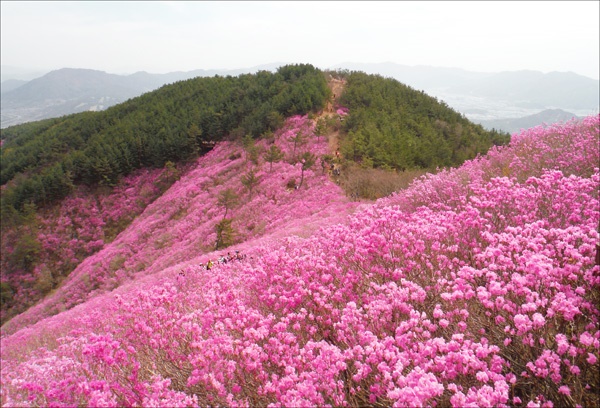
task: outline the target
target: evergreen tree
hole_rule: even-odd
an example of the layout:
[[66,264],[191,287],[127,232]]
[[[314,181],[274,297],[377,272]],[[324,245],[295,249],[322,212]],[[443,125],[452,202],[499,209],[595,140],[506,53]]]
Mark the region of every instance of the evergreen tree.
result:
[[274,162],[277,162],[283,159],[284,155],[284,154],[278,146],[273,144],[270,147],[263,156],[266,162],[270,163],[270,171],[272,171],[272,167]]
[[202,130],[194,123],[189,127],[187,134],[187,147],[190,156],[194,156],[198,153],[200,149],[200,145],[202,142]]
[[225,248],[234,244],[236,237],[236,233],[232,225],[232,220],[230,219],[224,218],[215,226],[217,237],[215,245],[215,250],[219,250]]
[[315,132],[314,130],[315,135],[319,138],[318,140],[320,141],[320,137],[325,135],[327,131],[327,120],[322,117],[317,120],[315,127]]
[[218,204],[225,209],[225,213],[223,219],[227,218],[228,211],[238,205],[239,199],[238,195],[235,193],[233,189],[229,188],[219,193]]
[[247,133],[247,135],[243,137],[242,142],[243,147],[246,153],[245,157],[247,162],[249,160],[256,165],[258,164],[258,149],[251,135]]
[[300,131],[298,131],[295,136],[291,136],[288,140],[293,143],[293,153],[294,159],[296,156],[296,148],[305,145],[307,141],[305,135]]
[[248,173],[244,174],[241,178],[241,181],[244,187],[248,190],[249,196],[249,200],[252,200],[253,189],[260,183],[260,179],[256,175],[254,169],[251,169]]
[[304,175],[305,170],[309,169],[315,164],[316,160],[316,156],[310,152],[306,152],[301,155],[300,162],[302,163],[301,170],[301,177],[300,182],[298,188],[300,188],[301,187],[303,183]]

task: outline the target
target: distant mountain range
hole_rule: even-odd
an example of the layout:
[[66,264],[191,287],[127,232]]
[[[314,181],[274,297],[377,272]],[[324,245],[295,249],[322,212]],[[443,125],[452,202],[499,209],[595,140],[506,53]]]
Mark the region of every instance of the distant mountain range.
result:
[[9,80],[2,82],[1,127],[3,128],[22,123],[86,111],[96,111],[104,109],[158,88],[166,84],[197,77],[205,77],[217,75],[236,75],[264,70],[273,70],[280,64],[270,64],[243,69],[229,70],[197,70],[185,72],[180,71],[163,74],[152,74],[145,72],[139,72],[129,75],[118,75],[96,70],[65,68],[53,71],[31,81]]
[[553,107],[565,109],[580,110],[597,109],[599,104],[599,81],[570,72],[551,72],[545,74],[541,72],[528,70],[493,73],[472,72],[456,68],[450,68],[423,66],[409,66],[392,63],[369,64],[365,63],[344,63],[335,67],[362,71],[369,73],[392,77],[416,89],[421,89],[430,94],[444,93],[458,95],[466,95],[491,99],[510,101],[524,108],[544,109]]
[[10,80],[3,81],[1,84],[0,89],[0,93],[4,94],[3,93],[11,91],[27,83],[29,81],[25,80],[13,79],[8,79]]
[[[532,116],[525,122],[532,123],[540,112],[548,110],[564,110],[578,116],[584,116],[599,112],[599,81],[569,72],[552,72],[522,71],[491,73],[472,72],[461,69],[425,66],[410,66],[391,63],[357,63],[347,62],[329,68],[354,70],[391,77],[446,102],[451,107],[475,122],[485,124],[495,121],[496,129],[510,131],[511,127],[504,127],[510,120]],[[89,110],[101,110],[169,83],[200,76],[236,75],[264,70],[274,71],[281,63],[273,63],[244,69],[230,70],[197,70],[185,72],[181,71],[162,74],[139,72],[129,75],[117,75],[94,70],[66,68],[54,71],[27,82],[23,80],[8,80],[2,82],[1,127]]]
[[512,134],[520,131],[524,129],[528,129],[540,125],[549,125],[561,122],[567,122],[573,119],[580,119],[575,114],[558,109],[548,109],[536,114],[526,116],[521,118],[489,120],[479,121],[486,129],[496,129],[503,130]]
[[[425,66],[408,66],[389,62],[376,64],[348,62],[334,66],[338,69],[360,70],[368,73],[391,77],[416,89],[421,90],[444,101],[450,106],[475,122],[487,125],[493,120],[497,130],[510,131],[525,122],[537,126],[536,119],[548,119],[548,113],[537,115],[544,111],[553,111],[560,110],[567,111],[567,115],[587,116],[598,112],[600,103],[599,98],[600,92],[599,81],[570,72],[556,72],[544,73],[536,71],[522,71],[491,73],[472,72],[461,69]],[[516,125],[509,124],[513,119],[528,118]]]

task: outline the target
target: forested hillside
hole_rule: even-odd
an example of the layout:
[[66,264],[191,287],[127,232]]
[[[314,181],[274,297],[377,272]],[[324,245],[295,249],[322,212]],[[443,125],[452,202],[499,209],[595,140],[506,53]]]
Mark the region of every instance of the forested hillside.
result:
[[[280,67],[276,73],[264,71],[251,75],[191,79],[167,86],[102,112],[89,112],[12,127],[2,131],[2,157],[0,178],[2,182],[2,263],[5,276],[31,277],[31,283],[15,286],[14,279],[4,279],[2,309],[6,312],[2,321],[24,310],[56,287],[78,264],[108,243],[172,183],[177,166],[192,161],[212,148],[219,140],[246,141],[266,137],[282,126],[285,117],[298,113],[321,112],[326,105],[331,112],[331,102],[347,103],[352,109],[343,108],[343,117],[335,115],[316,127],[320,134],[337,119],[336,129],[340,129],[340,120],[346,119],[340,133],[343,155],[322,160],[322,168],[355,161],[364,166],[400,169],[454,164],[469,156],[468,152],[478,152],[488,148],[496,135],[487,133],[437,101],[397,82],[359,73],[338,73],[338,95],[332,95],[325,78],[332,78],[308,64]],[[122,208],[111,192],[126,191],[130,181],[122,178],[144,168],[166,169],[160,173],[152,172],[156,184],[135,192],[143,196],[122,207],[129,210],[127,215],[116,208]],[[67,211],[68,215],[54,207],[68,196],[70,201],[79,200],[88,211]],[[51,255],[55,248],[71,247],[68,257]],[[349,193],[358,197],[373,198],[355,187]],[[306,135],[300,134],[294,137],[294,145],[305,143]],[[459,145],[446,143],[449,135],[460,141]],[[27,288],[25,294],[15,295],[13,288]],[[347,172],[346,179],[357,179],[356,174]]]
[[509,134],[485,130],[479,125],[474,124],[442,102],[393,79],[353,71],[347,77],[346,89],[341,98],[341,104],[350,110],[344,125],[347,136],[342,145],[342,151],[346,157],[362,162],[366,167],[384,167],[402,170],[415,167],[430,168],[459,165],[466,160],[486,152],[491,146],[507,144],[510,139]]
[[[276,130],[288,115],[305,113],[323,108],[329,94],[323,73],[309,65],[282,66],[275,74],[265,71],[250,75],[190,79],[173,84],[131,100],[102,112],[89,112],[7,128],[2,131],[2,156],[0,182],[7,185],[2,196],[3,216],[8,223],[25,204],[46,205],[67,196],[74,185],[115,184],[119,178],[138,168],[163,166],[167,161],[176,162],[193,158],[224,138],[239,139],[248,134],[255,138],[266,132]],[[441,102],[394,80],[353,72],[347,75],[347,88],[339,101],[351,110],[343,129],[347,135],[341,144],[344,157],[368,167],[394,168],[398,170],[456,165],[485,151],[492,145],[506,144],[509,137],[473,124]]]
[[2,194],[3,217],[7,219],[26,203],[43,205],[54,202],[68,195],[75,184],[101,184],[114,185],[119,178],[138,168],[147,167],[162,167],[168,161],[176,162],[196,157],[203,148],[227,137],[240,138],[248,134],[257,137],[263,133],[281,126],[285,117],[323,108],[329,92],[323,73],[310,65],[290,65],[278,69],[276,73],[264,71],[251,75],[191,79],[172,84],[101,112],[89,112],[12,127],[2,130],[1,184],[8,184]]
[[[438,101],[397,82],[356,72],[323,73],[310,65],[293,65],[279,68],[276,73],[264,71],[251,75],[191,79],[172,84],[102,112],[89,112],[12,127],[2,131],[1,179],[2,183],[2,323],[22,312],[58,287],[80,263],[105,247],[143,211],[147,205],[165,193],[181,172],[194,166],[195,160],[223,140],[233,141],[247,147],[259,139],[272,143],[273,133],[281,129],[286,117],[300,113],[319,119],[312,126],[319,137],[329,135],[329,153],[303,159],[303,168],[318,164],[323,174],[333,166],[345,168],[343,176],[334,178],[353,198],[376,198],[395,190],[397,185],[382,179],[381,174],[361,176],[365,166],[392,169],[390,174],[408,168],[424,168],[455,164],[505,140],[503,135],[483,131]],[[303,150],[311,131],[305,129],[292,136],[294,151],[286,160],[295,163],[302,159],[294,152]],[[327,78],[332,79],[336,77],[335,96],[328,87]],[[348,163],[359,162],[363,170],[350,171]],[[265,160],[277,161],[277,151],[271,151]],[[341,142],[342,155],[333,155]],[[118,272],[118,262],[108,268]],[[302,179],[288,182],[302,186]],[[350,109],[337,105],[341,102],[349,105]],[[385,188],[378,188],[381,183],[391,184]],[[246,181],[257,182],[253,175]],[[257,162],[255,149],[252,162]]]

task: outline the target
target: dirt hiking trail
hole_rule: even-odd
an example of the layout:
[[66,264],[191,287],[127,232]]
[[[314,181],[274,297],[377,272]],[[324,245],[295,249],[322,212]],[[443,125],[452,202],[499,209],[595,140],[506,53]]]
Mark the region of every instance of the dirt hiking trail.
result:
[[[315,125],[319,119],[339,118],[339,116],[335,110],[335,108],[338,104],[339,99],[344,90],[345,84],[345,80],[337,78],[329,74],[327,79],[329,88],[331,89],[332,94],[325,107],[315,118]],[[328,129],[325,135],[328,138],[329,148],[332,154],[339,155],[339,130],[334,130]]]

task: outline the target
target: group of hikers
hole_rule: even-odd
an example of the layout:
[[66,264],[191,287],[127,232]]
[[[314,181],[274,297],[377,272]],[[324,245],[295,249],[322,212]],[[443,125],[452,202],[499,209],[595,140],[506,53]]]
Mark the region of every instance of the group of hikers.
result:
[[[203,270],[211,270],[215,266],[219,264],[225,264],[229,262],[236,261],[241,261],[246,259],[246,254],[241,254],[239,250],[236,250],[234,254],[227,252],[227,255],[222,255],[218,257],[215,261],[209,259],[206,264],[199,264]],[[186,272],[182,269],[179,273],[179,276],[184,277]]]
[[334,160],[333,162],[330,162],[329,173],[330,175],[339,176],[340,176],[341,172],[340,165],[341,158],[340,154],[339,149],[336,149]]
[[226,264],[233,261],[241,261],[246,259],[246,254],[241,254],[239,250],[236,250],[234,254],[227,252],[227,255],[223,255],[219,256],[215,262],[211,260],[209,259],[206,264],[200,264],[206,270],[211,270],[215,265],[215,263],[220,264]]

